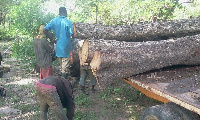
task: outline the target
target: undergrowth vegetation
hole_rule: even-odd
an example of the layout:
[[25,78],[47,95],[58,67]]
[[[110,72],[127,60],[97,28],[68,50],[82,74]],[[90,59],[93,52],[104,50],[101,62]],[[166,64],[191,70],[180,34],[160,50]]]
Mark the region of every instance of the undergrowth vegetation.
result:
[[21,67],[28,68],[29,71],[26,72],[30,72],[31,69],[35,67],[35,62],[36,64],[35,57],[35,56],[33,48],[33,38],[29,37],[23,37],[25,38],[20,38],[16,40],[13,44],[12,51],[16,51],[12,53],[12,56],[16,58],[16,59],[21,61],[22,65],[21,63]]

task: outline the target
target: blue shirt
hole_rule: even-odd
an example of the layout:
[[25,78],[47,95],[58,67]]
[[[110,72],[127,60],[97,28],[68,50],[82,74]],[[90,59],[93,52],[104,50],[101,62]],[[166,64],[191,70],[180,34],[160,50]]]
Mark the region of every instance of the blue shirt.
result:
[[69,58],[70,57],[71,45],[71,36],[73,33],[73,31],[72,22],[64,16],[60,16],[58,17],[57,17],[51,20],[44,28],[48,30],[48,31],[50,30],[54,30],[57,40],[56,47],[56,56],[59,57],[65,57]]

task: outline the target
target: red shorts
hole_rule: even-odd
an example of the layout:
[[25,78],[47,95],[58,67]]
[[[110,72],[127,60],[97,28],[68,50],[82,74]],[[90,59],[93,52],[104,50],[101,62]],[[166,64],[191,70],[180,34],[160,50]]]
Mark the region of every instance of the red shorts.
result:
[[40,79],[46,78],[47,77],[51,75],[53,75],[53,69],[51,65],[50,67],[46,68],[40,68]]
[[44,94],[50,94],[51,92],[55,92],[56,91],[56,87],[51,85],[47,85],[43,84],[38,81],[37,80],[35,89],[39,91]]

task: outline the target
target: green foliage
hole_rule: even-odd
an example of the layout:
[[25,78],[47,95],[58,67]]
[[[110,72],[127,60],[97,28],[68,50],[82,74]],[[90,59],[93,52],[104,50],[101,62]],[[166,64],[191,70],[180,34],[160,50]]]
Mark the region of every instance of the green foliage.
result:
[[[135,102],[141,106],[142,106],[145,104],[140,102],[143,101],[147,101],[151,102],[153,101],[158,103],[159,104],[160,102],[151,98],[148,97],[144,95],[144,94],[137,90],[131,87],[130,84],[127,88],[127,84],[123,84],[120,80],[119,82],[116,82],[115,85],[113,85],[107,88],[107,89],[99,96],[103,99],[109,102],[109,106],[110,104],[111,106],[116,108],[117,109],[119,105],[118,104],[122,102],[124,103],[124,105],[130,104],[130,103],[134,101]],[[110,97],[113,96],[115,97]]]
[[200,17],[200,2],[199,0],[195,0],[191,3],[186,3],[184,4],[183,2],[183,6],[185,6],[181,9],[176,9],[174,13],[174,16],[176,16],[176,19],[185,19],[189,18]]
[[[178,1],[179,0],[76,0],[75,4],[77,8],[76,10],[72,12],[72,16],[74,16],[74,18],[79,18],[77,19],[82,21],[80,22],[86,21],[84,22],[89,22],[89,21],[94,23],[97,20],[99,24],[100,23],[101,23],[109,25],[130,24],[137,22],[141,19],[144,21],[148,21],[152,20],[152,17],[157,17],[157,19],[167,20],[168,19],[173,19],[173,15],[175,8],[180,7],[182,7]],[[96,12],[97,14],[97,18],[96,17]]]
[[20,98],[15,96],[11,98],[11,102],[15,104],[16,103],[20,101]]
[[[71,17],[73,21],[86,22],[95,23],[97,19],[97,24],[98,23],[102,23],[108,25],[132,24],[140,21],[150,21],[150,22],[154,20],[156,21],[163,20],[171,20],[176,19],[178,15],[179,16],[185,14],[186,18],[192,17],[196,17],[200,16],[199,4],[198,0],[194,0],[194,2],[187,5],[191,7],[186,7],[177,0],[76,0],[75,5],[76,9],[75,10],[71,12],[70,17]],[[177,14],[177,11],[181,11],[179,12]],[[97,14],[97,18],[96,17],[96,12]],[[183,17],[179,17],[179,19],[181,18]],[[96,9],[97,6],[97,11]]]
[[171,19],[175,16],[173,16],[174,11],[178,6],[178,8],[182,8],[183,6],[177,1],[179,0],[171,0],[169,1],[168,1],[164,3],[163,4],[159,9],[158,14],[157,12],[157,17],[158,15],[159,19],[164,20]]
[[22,113],[24,113],[32,111],[39,111],[40,109],[40,108],[39,104],[34,104],[36,105],[30,104],[23,104],[25,105],[22,105],[18,106],[20,105],[13,107],[19,109],[20,109]]
[[20,5],[13,6],[11,7],[11,11],[9,15],[9,16],[11,19],[13,28],[15,28],[19,30],[19,32],[25,35],[28,35],[32,37],[36,35],[37,32],[39,27],[41,24],[45,24],[51,20],[55,16],[51,14],[47,14],[47,15],[42,12],[42,7],[43,5],[42,0],[36,0],[38,1],[32,0],[24,0],[26,1],[22,1]]
[[17,39],[14,43],[13,47],[12,48],[13,53],[12,56],[20,60],[21,60],[23,66],[21,67],[25,67],[29,69],[30,70],[35,66],[36,60],[35,62],[35,57],[33,47],[33,38],[27,37],[25,37],[21,39]]
[[82,22],[89,21],[89,19],[93,16],[93,12],[97,12],[93,10],[95,9],[94,8],[96,7],[96,0],[76,0],[75,2],[75,6],[76,8],[70,15],[71,20],[79,22]]
[[93,111],[88,112],[76,111],[75,115],[73,119],[76,120],[97,120],[97,118],[95,112]]
[[80,107],[81,106],[90,107],[91,105],[91,101],[88,97],[88,96],[84,94],[80,94],[79,96],[75,98],[76,105]]
[[2,40],[7,41],[5,40],[10,40],[14,37],[12,32],[10,32],[7,24],[8,24],[9,19],[6,19],[7,15],[7,13],[8,15],[10,10],[9,8],[15,4],[13,3],[18,3],[13,1],[14,0],[1,0],[0,3],[0,41]]
[[9,7],[11,4],[12,6],[14,2],[13,1],[13,0],[1,0],[0,3],[0,25],[4,26],[5,24],[6,19],[6,15],[7,15],[9,11]]
[[4,28],[3,26],[0,26],[0,42],[2,40],[3,41],[12,40],[14,38],[15,34],[12,32],[10,32],[8,28]]
[[15,42],[12,48],[13,56],[20,60],[21,60],[23,66],[21,67],[28,67],[26,68],[31,69],[35,66],[36,60],[35,62],[35,57],[33,49],[33,38],[38,32],[39,26],[42,24],[47,24],[55,15],[50,14],[46,14],[43,12],[42,11],[43,1],[41,0],[36,0],[38,1],[32,0],[27,0],[23,1],[20,1],[22,2],[18,5],[10,7],[10,11],[9,16],[12,22],[10,26],[9,27],[9,33],[13,33],[19,38]]
[[78,110],[81,108],[86,108],[91,109],[92,104],[94,104],[92,100],[86,95],[81,92],[79,95],[80,96],[75,97],[75,100],[74,100],[76,104],[76,109],[79,109],[75,112],[74,120],[81,120],[79,119],[88,120],[96,120],[96,113],[93,111],[84,111]]

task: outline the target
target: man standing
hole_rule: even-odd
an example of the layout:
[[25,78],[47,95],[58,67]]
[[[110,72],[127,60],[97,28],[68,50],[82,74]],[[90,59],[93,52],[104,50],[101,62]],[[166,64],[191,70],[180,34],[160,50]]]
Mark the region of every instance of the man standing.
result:
[[69,69],[71,65],[70,59],[71,43],[71,37],[73,34],[73,29],[72,22],[68,19],[66,18],[67,14],[67,11],[65,7],[60,7],[59,10],[59,14],[60,16],[53,19],[45,26],[44,32],[46,35],[50,40],[55,42],[54,37],[51,36],[49,31],[52,30],[54,30],[57,40],[56,43],[56,55],[59,59],[61,74],[62,72],[62,77],[67,78],[70,74],[70,69]]
[[52,61],[52,57],[51,54],[53,51],[53,46],[47,41],[46,37],[43,32],[44,26],[45,25],[41,25],[39,29],[39,35],[34,38],[33,44],[35,56],[37,64],[40,68],[40,79],[42,79],[48,77],[49,75],[53,75]]
[[86,93],[85,90],[85,85],[87,76],[90,80],[90,85],[92,85],[92,89],[91,89],[93,94],[94,93],[95,93],[96,80],[93,74],[91,69],[84,69],[82,66],[80,69],[80,79],[79,83],[81,87],[82,92],[85,93]]

